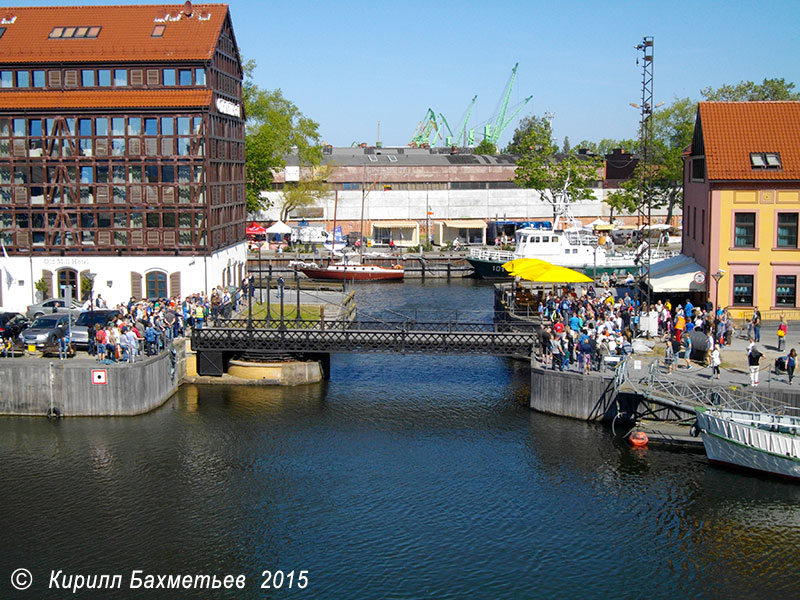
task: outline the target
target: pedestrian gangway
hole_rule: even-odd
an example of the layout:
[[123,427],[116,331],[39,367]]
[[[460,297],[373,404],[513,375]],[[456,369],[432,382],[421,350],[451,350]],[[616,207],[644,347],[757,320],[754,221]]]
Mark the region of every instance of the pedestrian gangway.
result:
[[628,356],[615,368],[614,387],[617,392],[629,392],[642,396],[648,401],[679,412],[694,414],[696,406],[714,406],[759,412],[777,412],[786,408],[771,397],[757,394],[753,389],[720,385],[708,385],[693,383],[682,378],[662,372],[660,361],[656,360],[651,363],[646,376],[638,379],[631,375],[632,357]]
[[270,356],[287,354],[311,356],[335,353],[379,353],[520,356],[531,357],[538,337],[534,325],[523,328],[507,323],[460,322],[452,320],[439,322],[358,320],[349,321],[220,319],[212,326],[194,330],[191,337],[191,347],[197,354],[197,374],[221,376],[229,359],[240,354]]

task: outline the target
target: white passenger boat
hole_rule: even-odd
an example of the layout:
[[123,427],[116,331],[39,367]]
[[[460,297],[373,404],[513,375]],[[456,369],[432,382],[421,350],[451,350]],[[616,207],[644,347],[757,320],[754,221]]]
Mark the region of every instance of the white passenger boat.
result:
[[707,456],[710,461],[731,465],[793,479],[800,479],[800,417],[764,412],[711,407],[698,407],[696,411],[697,427],[701,433]]

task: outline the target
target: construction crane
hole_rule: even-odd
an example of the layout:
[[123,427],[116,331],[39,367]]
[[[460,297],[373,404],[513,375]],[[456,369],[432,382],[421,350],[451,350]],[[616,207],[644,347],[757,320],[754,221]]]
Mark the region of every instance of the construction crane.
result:
[[490,142],[496,145],[503,132],[507,127],[532,98],[533,96],[528,97],[514,109],[510,116],[507,116],[509,102],[519,63],[516,63],[512,70],[510,78],[501,98],[498,111],[493,125],[488,122],[484,127],[484,138]]
[[475,95],[472,100],[461,121],[455,134],[455,136],[450,128],[448,123],[444,116],[440,112],[439,117],[447,129],[448,134],[445,138],[445,146],[452,146],[460,143],[466,146],[467,141],[464,136],[467,124],[474,108],[477,99],[477,95]]
[[416,147],[421,147],[426,144],[432,146],[440,136],[439,131],[439,126],[437,122],[436,115],[432,109],[428,108],[425,115],[418,125],[412,137],[409,145]]

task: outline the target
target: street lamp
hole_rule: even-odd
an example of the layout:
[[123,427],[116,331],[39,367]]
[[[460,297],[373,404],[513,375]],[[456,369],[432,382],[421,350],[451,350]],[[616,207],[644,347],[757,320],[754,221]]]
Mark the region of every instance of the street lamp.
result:
[[87,341],[89,353],[90,355],[94,355],[93,349],[95,349],[94,341],[95,339],[93,329],[95,324],[94,319],[94,308],[93,291],[94,281],[97,275],[97,273],[89,272],[85,274],[85,276],[89,283],[90,303],[90,323],[87,327]]
[[715,312],[715,320],[716,318],[719,306],[718,297],[718,291],[719,283],[720,279],[724,276],[727,271],[720,269],[718,271],[712,274],[712,276],[715,281],[715,300],[714,304]]

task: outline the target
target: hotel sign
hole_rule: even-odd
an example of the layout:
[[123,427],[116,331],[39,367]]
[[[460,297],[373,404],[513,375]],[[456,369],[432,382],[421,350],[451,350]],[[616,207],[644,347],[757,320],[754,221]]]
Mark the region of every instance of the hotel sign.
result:
[[221,98],[216,98],[216,107],[219,112],[230,116],[237,117],[241,118],[241,105]]

